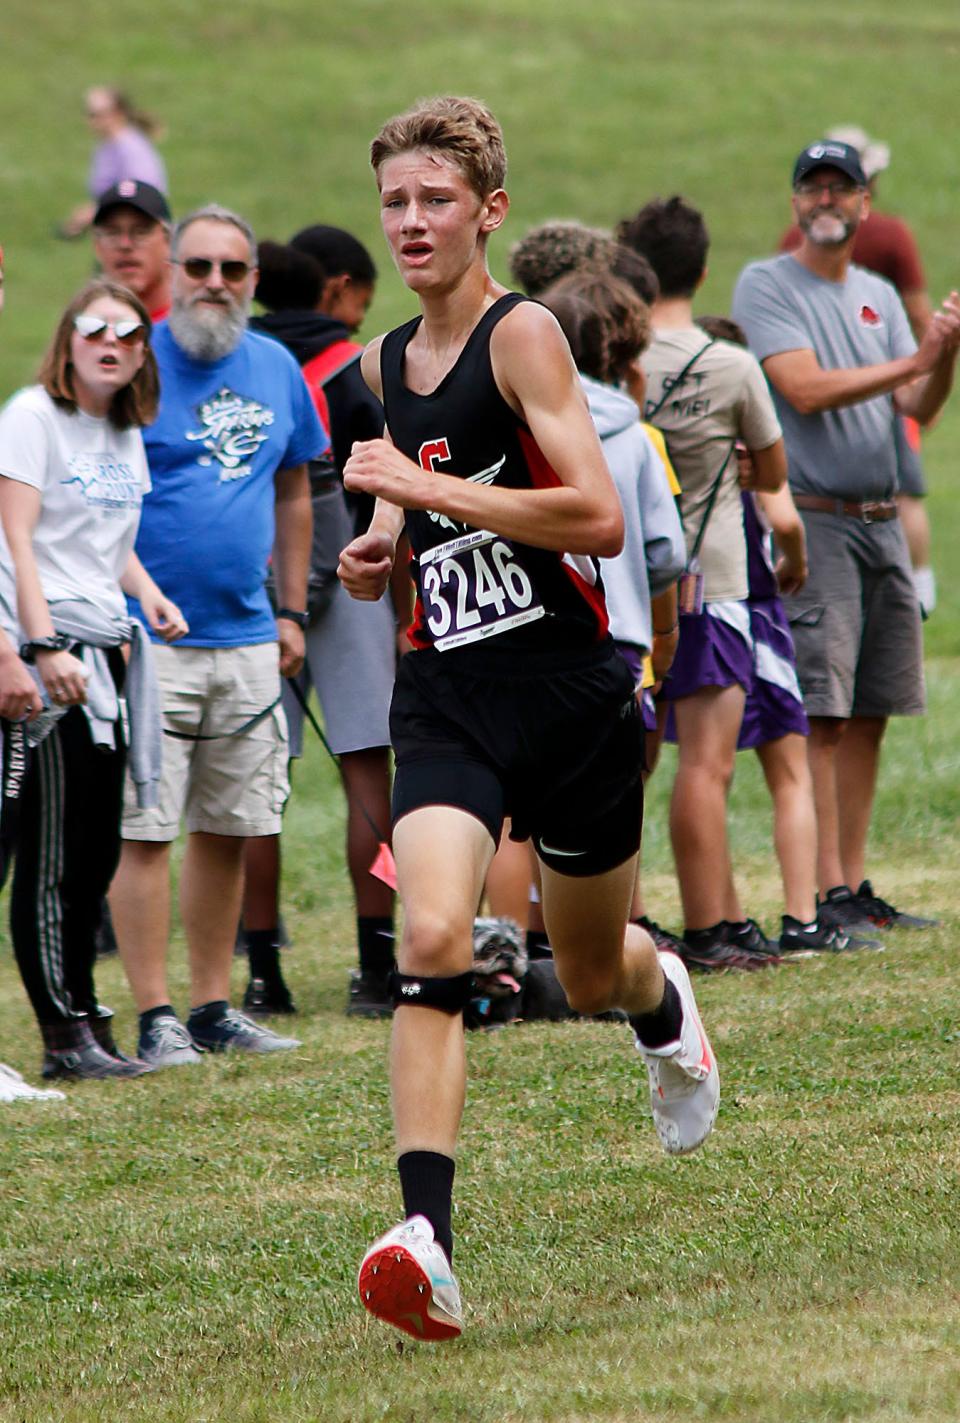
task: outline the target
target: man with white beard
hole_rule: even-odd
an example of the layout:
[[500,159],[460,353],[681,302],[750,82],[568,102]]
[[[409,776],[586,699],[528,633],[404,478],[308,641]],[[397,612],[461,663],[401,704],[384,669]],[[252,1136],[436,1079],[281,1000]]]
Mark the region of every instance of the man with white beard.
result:
[[898,518],[894,419],[901,413],[927,425],[939,412],[951,389],[960,334],[960,296],[952,291],[916,346],[900,299],[891,284],[850,262],[858,226],[869,210],[867,183],[856,148],[842,142],[824,139],[805,148],[793,167],[793,209],[803,240],[793,252],[747,266],[737,285],[732,309],[770,383],[787,446],[789,483],[806,528],[810,575],[804,589],[787,601],[810,732],[808,747],[818,821],[818,876],[822,915],[845,928],[866,918],[878,926],[925,927],[934,922],[901,912],[875,894],[865,875],[865,853],[883,736],[889,715],[922,715],[924,696],[920,618],[906,543]]
[[[191,629],[171,658],[167,646],[155,645],[165,730],[160,806],[144,812],[128,797],[123,824],[124,847],[110,898],[120,951],[140,1015],[139,1051],[156,1067],[197,1062],[202,1050],[268,1052],[296,1046],[228,1007],[229,979],[242,890],[242,856],[246,837],[277,834],[288,787],[286,730],[280,703],[280,677],[297,674],[303,661],[311,523],[307,461],[322,454],[328,443],[298,365],[280,344],[246,329],[257,274],[255,237],[243,217],[212,204],[185,217],[171,237],[172,305],[168,322],[155,328],[153,345],[162,381],[159,415],[145,438],[153,488],[144,503],[136,550],[146,566],[165,577],[181,602]],[[165,976],[170,914],[169,854],[184,813],[189,834],[179,886],[181,914],[189,948],[192,1008],[185,1026],[174,1013]],[[278,608],[272,612],[263,583],[272,553]]]

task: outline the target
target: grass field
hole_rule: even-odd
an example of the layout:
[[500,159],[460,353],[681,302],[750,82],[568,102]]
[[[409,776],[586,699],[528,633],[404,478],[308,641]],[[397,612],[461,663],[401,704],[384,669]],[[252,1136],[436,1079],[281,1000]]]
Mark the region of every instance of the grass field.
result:
[[[287,969],[301,1008],[302,1051],[267,1061],[217,1061],[128,1084],[77,1087],[66,1103],[0,1108],[0,1423],[182,1423],[334,1423],[601,1419],[614,1423],[954,1423],[960,1415],[960,959],[956,886],[960,784],[960,601],[956,573],[959,416],[951,412],[926,447],[942,604],[927,631],[930,716],[890,729],[870,868],[882,894],[943,913],[943,928],[928,935],[889,934],[886,953],[704,983],[698,992],[724,1071],[724,1100],[714,1138],[695,1158],[668,1161],[657,1148],[628,1035],[604,1025],[529,1026],[471,1038],[468,1120],[458,1172],[457,1260],[470,1326],[461,1343],[441,1351],[398,1343],[364,1314],[353,1296],[357,1255],[397,1212],[384,1063],[387,1026],[348,1022],[341,1013],[353,947],[335,773],[315,746],[299,770],[288,818],[286,908],[296,944]],[[125,15],[103,1],[6,0],[0,123],[0,240],[7,250],[8,304],[0,329],[0,397],[30,376],[59,307],[90,269],[86,247],[54,242],[51,226],[80,195],[88,148],[78,107],[85,84],[118,78],[169,122],[166,153],[178,210],[213,197],[246,211],[266,236],[324,218],[356,229],[382,258],[365,146],[381,119],[420,93],[458,89],[486,97],[506,125],[514,209],[493,263],[502,276],[508,241],[549,215],[610,222],[655,192],[683,191],[705,208],[715,242],[701,310],[725,310],[738,268],[770,248],[786,218],[789,163],[826,123],[857,120],[894,145],[883,204],[911,217],[937,294],[957,282],[956,5],[735,0],[655,6],[511,0],[308,7],[302,0],[201,9],[171,0]],[[749,908],[772,927],[780,908],[767,811],[756,765],[743,758],[734,791],[733,836]],[[0,1057],[37,1078],[37,1035],[7,946],[0,949]],[[648,808],[650,897],[659,919],[677,922],[665,824],[670,755],[654,778]],[[118,966],[107,962],[98,979],[128,1042],[135,1022]],[[408,315],[409,298],[385,270],[370,331]],[[186,1001],[180,934],[173,947],[175,1003]]]

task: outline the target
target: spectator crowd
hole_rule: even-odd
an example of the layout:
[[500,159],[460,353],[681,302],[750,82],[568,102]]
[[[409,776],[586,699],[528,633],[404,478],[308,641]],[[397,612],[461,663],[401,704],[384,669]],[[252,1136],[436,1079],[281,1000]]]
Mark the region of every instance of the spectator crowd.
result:
[[[404,554],[380,599],[354,599],[336,577],[340,551],[369,527],[374,500],[343,482],[353,446],[383,434],[384,408],[363,378],[356,335],[376,294],[377,266],[355,236],[320,222],[281,242],[258,240],[244,216],[212,201],[174,221],[163,171],[128,100],[114,90],[90,90],[87,110],[99,139],[88,204],[70,216],[70,233],[88,232],[97,273],[59,317],[35,384],[13,395],[0,413],[0,716],[2,720],[2,874],[12,865],[10,937],[42,1040],[44,1079],[125,1078],[201,1062],[204,1052],[279,1053],[300,1044],[269,1021],[297,1012],[285,975],[281,879],[282,818],[314,693],[347,800],[345,857],[355,904],[357,961],[345,997],[349,1015],[380,1018],[393,1012],[394,886],[384,845],[391,819],[390,702],[398,660],[417,647],[423,611]],[[772,970],[787,956],[874,951],[885,929],[933,924],[875,893],[866,857],[887,719],[924,714],[922,620],[936,604],[918,439],[949,398],[960,337],[960,297],[931,302],[909,228],[871,208],[888,149],[847,128],[807,144],[785,176],[796,220],[778,255],[751,262],[739,277],[728,314],[693,315],[710,248],[706,216],[681,196],[649,199],[608,233],[573,221],[544,223],[515,242],[509,261],[516,286],[552,313],[568,346],[624,514],[624,548],[599,560],[610,634],[633,681],[651,776],[664,738],[678,745],[668,821],[683,915],[676,932],[663,928],[637,874],[630,919],[695,973]],[[783,881],[783,920],[769,935],[742,902],[726,809],[738,751],[756,750],[772,800],[773,842]],[[508,821],[485,885],[490,914],[512,918],[531,963],[551,965],[536,856]],[[95,985],[97,951],[114,936],[140,1021],[133,1051],[119,1047]],[[173,842],[187,831],[178,902],[189,954],[190,1002],[175,1007],[167,984]],[[250,965],[242,1007],[230,1005],[230,968],[238,946]],[[0,1098],[31,1090],[0,1068]],[[423,467],[441,470],[447,455],[436,447]]]

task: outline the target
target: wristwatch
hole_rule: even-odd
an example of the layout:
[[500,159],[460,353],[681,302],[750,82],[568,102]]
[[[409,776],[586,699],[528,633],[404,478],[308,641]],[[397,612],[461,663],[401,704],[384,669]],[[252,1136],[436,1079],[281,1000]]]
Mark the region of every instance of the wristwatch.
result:
[[288,620],[293,622],[299,627],[304,630],[308,627],[309,617],[307,611],[298,611],[282,607],[276,611],[276,618]]
[[57,652],[67,650],[73,645],[73,639],[64,634],[55,634],[51,636],[36,638],[22,644],[18,652],[24,663],[33,664],[37,652],[48,651]]

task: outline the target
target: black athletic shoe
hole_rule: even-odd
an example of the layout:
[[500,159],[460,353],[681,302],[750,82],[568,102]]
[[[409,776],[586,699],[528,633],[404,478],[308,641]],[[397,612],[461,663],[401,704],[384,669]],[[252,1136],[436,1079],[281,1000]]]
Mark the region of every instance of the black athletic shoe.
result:
[[390,975],[380,975],[353,969],[350,977],[346,1015],[375,1019],[393,1016],[394,1004],[390,983]]
[[914,915],[899,910],[891,904],[875,894],[869,880],[863,880],[854,897],[862,914],[877,928],[902,928],[923,929],[939,927],[939,920]]
[[848,886],[842,885],[830,889],[822,899],[818,898],[817,913],[819,921],[848,933],[871,935],[880,926],[868,918],[858,898]]
[[819,917],[809,926],[788,915],[783,915],[782,928],[779,944],[780,954],[790,956],[802,956],[823,953],[840,953],[859,950],[883,951],[885,945],[879,940],[852,935]]
[[631,922],[646,930],[652,939],[657,949],[674,953],[681,957],[684,944],[682,939],[663,928],[656,922],[643,915]]
[[297,1010],[289,989],[279,972],[274,978],[251,977],[244,994],[242,1008],[254,1018],[295,1014]]
[[762,967],[760,960],[737,949],[728,942],[724,926],[720,925],[712,938],[699,937],[692,943],[685,937],[680,942],[679,956],[690,972],[722,972],[735,969],[751,971]]
[[761,961],[761,966],[775,966],[779,961],[779,948],[777,942],[768,939],[756,921],[752,919],[748,919],[741,924],[726,923],[727,939],[733,948]]

